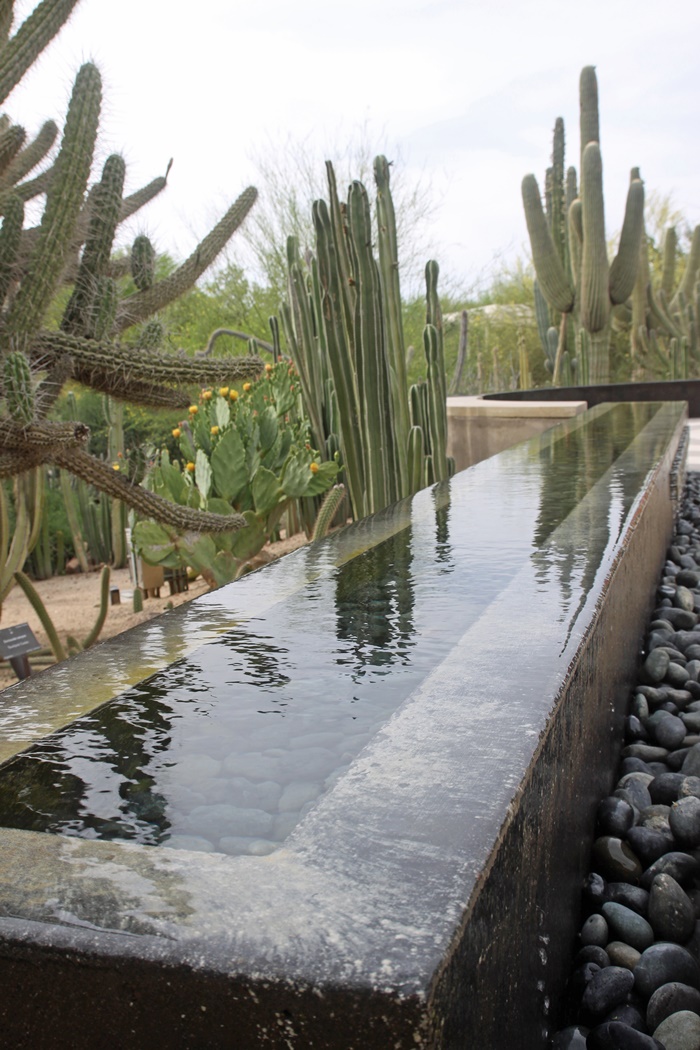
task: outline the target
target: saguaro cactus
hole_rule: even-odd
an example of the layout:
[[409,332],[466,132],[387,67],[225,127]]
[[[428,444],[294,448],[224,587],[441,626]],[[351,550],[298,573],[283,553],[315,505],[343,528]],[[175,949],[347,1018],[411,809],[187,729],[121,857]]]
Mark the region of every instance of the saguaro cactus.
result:
[[559,119],[555,127],[553,161],[547,180],[547,215],[544,211],[535,175],[529,174],[522,181],[522,196],[538,284],[550,308],[560,319],[560,334],[553,379],[556,384],[567,337],[567,316],[573,316],[579,350],[585,356],[590,383],[609,382],[609,350],[612,308],[627,301],[632,294],[639,260],[643,228],[644,190],[636,168],[630,181],[618,252],[611,265],[608,260],[605,228],[599,124],[597,80],[594,67],[585,67],[580,78],[580,100],[581,166],[579,195],[574,197],[576,174],[573,168],[564,176],[563,120]]
[[645,236],[631,306],[617,319],[620,327],[631,326],[632,356],[636,366],[655,376],[666,379],[682,379],[697,375],[700,368],[700,335],[698,331],[698,318],[700,311],[700,226],[695,227],[681,280],[677,280],[678,256],[678,238],[675,228],[671,226],[665,232],[660,280],[653,278],[649,261]]
[[[187,407],[190,384],[227,383],[257,375],[263,366],[256,358],[189,359],[120,343],[117,336],[132,325],[143,321],[187,290],[215,258],[244,219],[257,197],[254,187],[247,188],[187,261],[162,281],[154,281],[143,243],[137,245],[138,270],[137,291],[120,302],[110,257],[116,226],[165,187],[165,176],[124,199],[124,160],[115,154],[107,159],[100,181],[88,193],[88,182],[98,130],[102,91],[100,73],[92,63],[86,63],[76,77],[58,153],[52,165],[32,179],[21,181],[47,154],[58,130],[49,122],[26,147],[24,130],[7,123],[0,130],[0,331],[0,370],[3,400],[0,404],[0,478],[18,476],[45,463],[61,467],[146,515],[187,531],[230,531],[245,524],[241,516],[204,513],[174,505],[144,489],[86,451],[88,429],[79,423],[55,423],[47,417],[66,380],[76,380],[115,398],[157,407]],[[66,21],[78,0],[42,0],[14,36],[10,36],[12,3],[0,3],[0,102],[13,89],[50,39]],[[59,331],[48,330],[43,319],[60,285],[74,283]],[[23,229],[23,202],[45,192],[47,201],[39,227]]]

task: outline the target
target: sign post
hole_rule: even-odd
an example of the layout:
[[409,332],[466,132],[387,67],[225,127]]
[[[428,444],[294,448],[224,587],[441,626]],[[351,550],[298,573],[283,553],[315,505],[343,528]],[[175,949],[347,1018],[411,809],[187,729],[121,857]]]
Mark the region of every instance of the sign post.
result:
[[38,651],[41,646],[28,624],[22,624],[0,630],[0,657],[8,659],[19,680],[27,679],[32,674],[28,658],[28,653]]

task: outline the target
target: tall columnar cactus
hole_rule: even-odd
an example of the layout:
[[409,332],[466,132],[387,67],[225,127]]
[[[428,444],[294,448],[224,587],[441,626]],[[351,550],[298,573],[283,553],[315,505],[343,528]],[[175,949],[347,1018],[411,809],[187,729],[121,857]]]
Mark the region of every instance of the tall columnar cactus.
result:
[[535,175],[524,176],[522,187],[523,202],[539,289],[559,322],[560,329],[553,382],[558,381],[562,359],[566,352],[568,332],[567,317],[573,316],[578,346],[585,345],[590,383],[609,382],[609,350],[612,310],[616,305],[625,303],[633,293],[643,232],[644,189],[636,169],[630,182],[620,243],[615,259],[609,264],[606,245],[599,125],[597,81],[593,67],[585,67],[581,74],[580,95],[581,168],[579,194],[574,198],[576,174],[572,168],[564,175],[563,122],[559,119],[555,127],[553,162],[547,181],[547,214],[543,209]]
[[677,281],[677,272],[679,259],[678,238],[674,227],[668,227],[664,238],[661,274],[656,278],[651,272],[645,238],[631,306],[618,314],[616,321],[620,329],[631,328],[632,357],[636,368],[663,379],[682,379],[697,376],[700,371],[700,335],[698,331],[698,319],[700,312],[700,225],[694,230],[682,277]]
[[360,518],[406,496],[431,480],[446,477],[451,469],[446,457],[445,386],[441,328],[437,298],[437,264],[428,263],[428,323],[433,332],[427,336],[428,372],[421,423],[412,418],[406,375],[395,222],[389,182],[389,165],[383,156],[373,163],[377,190],[377,222],[378,262],[372,251],[373,233],[368,193],[360,181],[350,184],[347,203],[340,201],[332,164],[327,164],[329,202],[318,200],[312,207],[317,250],[302,262],[295,239],[288,241],[289,303],[282,306],[281,319],[289,350],[297,367],[315,446],[330,456],[339,451],[354,517]]
[[[0,478],[18,477],[45,464],[60,467],[142,513],[184,530],[229,532],[244,523],[235,517],[201,512],[169,503],[86,452],[87,428],[79,423],[57,423],[47,417],[66,381],[78,381],[119,400],[131,400],[153,407],[187,407],[190,384],[229,383],[257,375],[263,366],[256,358],[188,359],[141,347],[122,344],[117,337],[133,324],[141,324],[191,286],[215,258],[244,219],[256,199],[255,188],[247,188],[187,261],[162,281],[155,281],[142,239],[138,238],[134,256],[140,258],[136,292],[121,300],[116,277],[124,271],[110,258],[116,227],[165,187],[167,174],[124,198],[124,160],[115,154],[107,159],[99,182],[87,191],[99,122],[102,91],[99,71],[89,62],[77,74],[57,155],[40,174],[26,178],[49,153],[58,129],[49,121],[28,144],[25,131],[4,118],[0,122],[0,295]],[[7,96],[68,17],[78,0],[42,0],[12,37],[12,2],[0,2],[0,102]],[[74,285],[58,332],[47,329],[44,317],[60,286]],[[40,226],[24,229],[23,203],[44,192],[47,198]],[[21,519],[22,528],[30,535],[26,513]]]

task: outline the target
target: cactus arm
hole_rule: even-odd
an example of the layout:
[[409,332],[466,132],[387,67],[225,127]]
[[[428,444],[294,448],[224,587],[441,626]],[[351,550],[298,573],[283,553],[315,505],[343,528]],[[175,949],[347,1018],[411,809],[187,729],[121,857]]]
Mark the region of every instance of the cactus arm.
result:
[[[26,201],[46,191],[49,187],[54,170],[53,166],[32,179],[5,189],[0,192],[0,213],[4,213],[7,207],[8,202],[12,196],[19,197],[22,201]],[[22,243],[22,257],[28,259],[39,237],[40,227],[35,227],[23,232]]]
[[[21,26],[13,38],[7,42],[0,55],[0,103],[4,101],[44,49],[69,18],[79,0],[42,0]],[[7,20],[7,12],[2,16]]]
[[315,521],[311,539],[314,541],[323,537],[328,533],[330,526],[335,516],[346,496],[346,490],[342,484],[331,487],[326,494],[323,500]]
[[[238,330],[222,327],[214,330],[210,335],[205,348],[198,356],[207,356],[212,352],[215,342],[220,336],[224,335],[244,341],[248,343],[251,338],[249,334]],[[281,355],[276,348],[274,344],[256,337],[256,342],[259,347],[272,354],[275,360],[278,360]],[[277,323],[277,318],[272,317],[270,320]]]
[[631,301],[631,353],[633,361],[638,362],[644,356],[645,350],[642,338],[640,333],[647,330],[647,289],[650,283],[650,267],[646,233],[643,227],[640,245],[640,255],[636,278]]
[[130,256],[130,263],[131,273],[134,283],[139,291],[144,291],[152,287],[154,282],[156,254],[150,239],[144,235],[138,235],[134,241]]
[[0,307],[4,302],[15,273],[17,256],[21,237],[24,214],[24,208],[21,200],[13,196],[8,203],[0,230]]
[[21,571],[15,571],[14,577],[32,606],[40,621],[48,637],[49,643],[58,662],[67,659],[67,654],[60,640],[55,626],[40,596],[27,576]]
[[661,286],[667,297],[671,299],[675,282],[675,272],[676,268],[678,239],[675,227],[671,226],[666,229],[664,239],[663,249],[662,270]]
[[589,66],[583,68],[580,77],[580,135],[581,157],[581,181],[583,186],[585,179],[583,168],[583,156],[586,146],[591,142],[600,143],[598,89],[595,67]]
[[551,176],[551,209],[548,213],[550,217],[550,228],[554,244],[562,264],[566,268],[567,257],[566,238],[566,216],[564,155],[565,151],[564,128],[563,118],[556,118],[553,139],[553,146]]
[[0,175],[5,172],[12,162],[16,155],[22,147],[26,138],[26,133],[25,129],[18,125],[13,125],[0,135]]
[[[377,189],[376,208],[378,230],[379,270],[384,299],[388,357],[395,376],[396,395],[393,400],[393,407],[396,449],[405,449],[410,427],[409,422],[407,393],[408,389],[405,354],[399,274],[398,247],[394,206],[390,190],[389,165],[384,156],[378,156],[374,162],[374,176]],[[399,497],[409,495],[406,457],[398,454],[397,465],[399,476]]]
[[5,358],[3,370],[3,391],[5,396],[7,410],[13,423],[17,423],[23,427],[28,426],[33,422],[34,414],[34,395],[29,362],[25,354],[12,350]]
[[105,622],[108,611],[109,604],[109,587],[111,574],[109,565],[105,565],[102,570],[100,580],[100,604],[97,618],[90,632],[82,641],[82,649],[86,649],[90,647],[97,641]]
[[65,356],[70,356],[85,376],[91,368],[127,380],[147,382],[155,377],[163,383],[215,383],[234,382],[259,375],[264,366],[260,359],[252,356],[215,359],[190,358],[152,351],[117,343],[102,343],[60,332],[43,331],[36,336],[31,347],[32,358],[37,364]]
[[609,282],[609,267],[605,234],[603,190],[602,181],[602,161],[598,143],[592,141],[583,149],[582,184],[584,188],[582,202],[583,247],[581,267],[581,323],[590,333],[601,332],[607,327],[610,311]]
[[313,313],[303,273],[298,258],[291,259],[297,255],[296,240],[290,237],[287,247],[289,261],[289,288],[293,321],[298,337],[295,341],[296,355],[294,359],[302,386],[314,440],[316,447],[321,447],[324,435],[322,419],[322,376],[319,364],[317,338],[314,332]]
[[90,328],[89,317],[97,283],[104,273],[110,256],[121,202],[125,173],[125,163],[120,155],[114,154],[107,158],[100,181],[93,198],[84,249],[73,292],[64,312],[61,324],[62,330],[71,333],[82,334]]
[[383,349],[384,328],[379,290],[379,276],[377,266],[372,254],[372,236],[369,203],[365,187],[356,181],[351,184],[348,196],[348,216],[353,248],[353,270],[355,274],[357,297],[355,305],[355,347],[358,388],[363,392],[361,418],[365,439],[365,471],[370,513],[392,502],[391,484],[395,479],[388,476],[392,469],[393,459],[390,442],[393,419],[387,418],[388,384]]
[[55,167],[55,173],[49,189],[38,241],[32,257],[29,271],[25,276],[7,318],[7,331],[11,339],[24,341],[38,326],[59,282],[87,184],[97,132],[101,100],[101,80],[97,68],[88,62],[78,72],[67,116],[61,148]]
[[75,498],[70,481],[70,476],[66,471],[60,470],[60,481],[64,505],[72,536],[75,553],[83,572],[89,572],[89,565],[86,551],[86,547],[75,502]]
[[58,128],[53,119],[45,122],[33,141],[23,148],[10,164],[0,179],[0,190],[12,186],[27,175],[47,154],[53,145],[58,135]]
[[247,187],[220,221],[183,264],[167,277],[150,288],[138,292],[124,300],[118,313],[116,324],[117,331],[121,331],[146,318],[175,299],[192,286],[201,275],[211,264],[247,216],[257,197],[257,190],[253,187]]
[[94,485],[102,492],[121,500],[139,513],[182,531],[209,532],[230,532],[246,526],[246,520],[240,514],[222,515],[193,510],[176,504],[131,482],[110,466],[94,458],[80,447],[52,448],[47,459],[78,477]]
[[696,226],[693,232],[690,251],[686,263],[686,268],[676,296],[672,302],[670,307],[675,308],[678,304],[678,300],[681,295],[689,300],[692,298],[696,281],[700,270],[700,226]]
[[[462,377],[467,358],[468,346],[468,310],[462,310],[460,316],[460,329],[457,358],[452,378],[448,392],[451,396],[458,394],[461,388]],[[537,293],[535,298],[536,306],[536,311],[538,301],[543,305],[546,312],[546,304],[540,292],[538,300]],[[535,287],[539,290],[535,280]],[[412,488],[411,491],[417,491]]]
[[574,293],[557,252],[548,227],[537,184],[534,175],[526,175],[522,183],[522,195],[525,214],[535,268],[542,293],[552,308],[565,313],[572,310],[574,303]]
[[448,476],[446,453],[446,416],[444,399],[439,376],[440,366],[440,355],[439,336],[435,326],[428,324],[424,330],[424,348],[427,362],[428,382],[428,391],[430,403],[429,422],[431,451],[434,477],[435,481],[445,480]]
[[365,482],[360,434],[360,410],[351,350],[342,318],[343,305],[334,232],[332,226],[332,216],[323,200],[314,204],[313,214],[318,250],[319,279],[323,291],[321,303],[325,325],[329,364],[339,411],[338,427],[343,456],[343,464],[352,504],[357,518],[365,515]]
[[566,177],[565,194],[566,213],[568,214],[572,203],[579,195],[577,184],[577,173],[575,167],[571,166],[567,169]]
[[442,480],[448,477],[446,448],[447,442],[447,422],[446,405],[447,393],[445,375],[442,316],[437,289],[437,284],[439,269],[437,262],[431,260],[426,264],[427,312],[427,327],[433,330],[428,335],[428,342],[424,331],[424,343],[427,365],[427,376],[430,404],[431,448],[435,479]]
[[[353,330],[353,323],[356,294],[350,257],[347,214],[347,206],[339,200],[334,169],[331,162],[326,162],[326,170],[329,193],[330,219],[333,232],[333,241],[335,248],[335,262],[339,277],[340,305],[346,331],[350,334]],[[355,352],[351,344],[351,352]]]
[[16,502],[16,520],[9,551],[0,570],[0,606],[4,600],[14,584],[14,573],[22,568],[28,555],[28,541],[30,530],[30,520],[26,500],[22,492],[18,490],[18,496]]
[[611,302],[617,304],[626,302],[633,292],[639,260],[639,256],[644,226],[644,187],[641,179],[633,179],[629,187],[625,212],[618,251],[610,268],[609,281],[609,291]]
[[[139,190],[124,199],[121,204],[119,218],[119,224],[124,222],[163,191],[167,184],[167,172],[165,176],[158,176]],[[169,172],[170,164],[167,168]]]
[[415,493],[421,489],[423,480],[423,464],[425,453],[424,446],[423,429],[419,426],[412,426],[409,431],[407,461],[408,459],[409,483],[411,488],[411,492]]
[[14,0],[0,0],[0,48],[6,47],[12,25],[14,14]]
[[192,401],[187,391],[146,381],[134,380],[95,368],[87,368],[73,367],[71,371],[72,378],[100,393],[108,395],[120,401],[129,402],[147,407],[174,410],[186,409]]

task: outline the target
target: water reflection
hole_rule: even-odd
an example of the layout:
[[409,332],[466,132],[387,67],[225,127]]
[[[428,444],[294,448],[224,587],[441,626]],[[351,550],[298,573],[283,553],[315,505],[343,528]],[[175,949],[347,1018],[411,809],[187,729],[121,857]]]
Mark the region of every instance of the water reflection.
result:
[[[456,643],[476,605],[460,580],[472,547],[464,536],[460,552],[451,545],[449,488],[430,493],[431,512],[384,539],[387,529],[379,522],[380,541],[305,587],[158,674],[11,761],[0,774],[0,808],[5,825],[90,837],[135,839],[140,842],[239,853],[264,853],[276,847],[315,801],[330,786],[397,707]],[[450,608],[449,622],[443,615],[446,601]]]
[[355,682],[363,677],[369,668],[408,662],[415,632],[414,617],[414,592],[411,572],[412,560],[412,531],[410,526],[397,536],[365,552],[358,565],[353,561],[341,566],[336,576],[335,601],[337,639],[349,643],[351,659],[339,658],[339,665],[350,664]]
[[[561,590],[562,608],[566,609],[574,597],[581,604],[592,588],[600,566],[601,553],[617,540],[633,502],[639,494],[640,472],[644,473],[647,465],[642,461],[635,462],[633,470],[623,456],[637,436],[662,407],[657,403],[624,404],[605,406],[588,420],[586,425],[577,427],[548,442],[543,457],[540,505],[534,536],[535,549],[532,556],[537,569],[537,579],[544,586],[558,585]],[[601,491],[595,491],[595,487],[607,473],[607,482]],[[649,449],[651,463],[658,449]],[[663,433],[657,440],[665,440]]]

